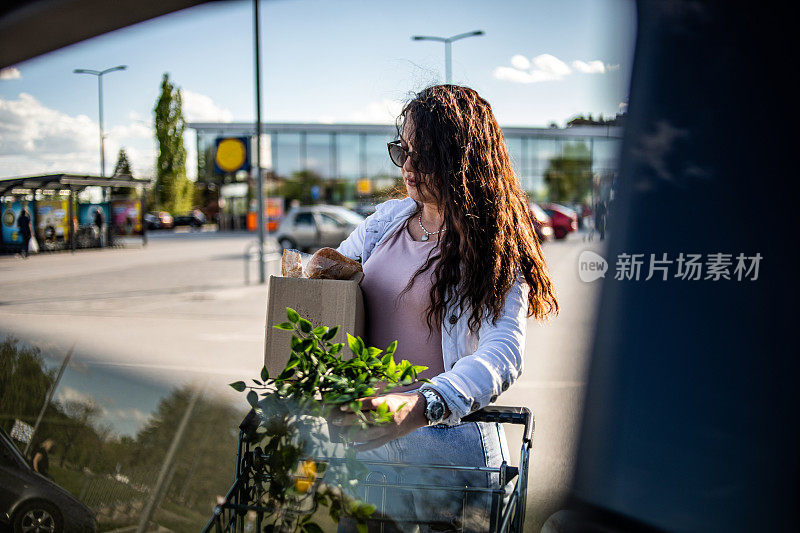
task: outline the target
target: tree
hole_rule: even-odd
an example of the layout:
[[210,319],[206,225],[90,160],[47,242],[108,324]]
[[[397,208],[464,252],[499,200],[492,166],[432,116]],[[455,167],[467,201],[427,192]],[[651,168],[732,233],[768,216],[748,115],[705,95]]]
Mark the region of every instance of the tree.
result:
[[305,169],[293,173],[290,178],[286,180],[281,184],[277,193],[285,198],[287,204],[293,200],[297,200],[302,204],[308,204],[313,202],[312,193],[312,188],[315,186],[322,188],[323,184],[323,179],[318,173],[312,170]]
[[591,189],[591,172],[592,168],[591,149],[585,142],[565,143],[562,155],[551,158],[543,179],[547,185],[549,200],[555,202],[579,202],[585,200]]
[[119,151],[116,164],[115,164],[113,176],[132,176],[133,174],[132,167],[127,154],[123,146]]
[[47,394],[55,379],[55,372],[47,370],[43,357],[39,348],[23,345],[15,338],[7,337],[0,344],[0,427],[7,431],[11,430],[15,420],[19,419],[29,424],[33,425],[41,409]]
[[[69,453],[75,445],[74,462],[80,465],[85,465],[90,449],[96,447],[97,434],[93,425],[101,413],[100,407],[91,400],[81,399],[65,401],[61,410],[67,415],[69,421],[62,429],[60,440],[62,441],[62,453],[59,466],[63,467]],[[85,446],[90,443],[96,446]]]
[[192,208],[193,183],[186,177],[186,151],[183,141],[185,122],[182,111],[182,92],[170,82],[168,73],[164,73],[161,85],[161,92],[154,109],[155,121],[155,134],[159,147],[156,169],[155,202],[157,208],[176,213],[183,213]]
[[[133,176],[132,166],[127,153],[124,148],[121,148],[118,154],[117,161],[114,168],[113,176]],[[112,196],[118,196],[120,195],[129,197],[137,197],[136,189],[121,187],[112,187],[111,192]]]

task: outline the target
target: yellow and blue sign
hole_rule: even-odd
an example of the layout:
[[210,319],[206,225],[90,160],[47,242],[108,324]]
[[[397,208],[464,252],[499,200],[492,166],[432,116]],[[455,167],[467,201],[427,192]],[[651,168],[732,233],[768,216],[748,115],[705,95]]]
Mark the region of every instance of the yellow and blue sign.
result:
[[214,159],[214,169],[215,173],[222,174],[233,173],[241,170],[250,172],[250,137],[218,137],[215,144]]

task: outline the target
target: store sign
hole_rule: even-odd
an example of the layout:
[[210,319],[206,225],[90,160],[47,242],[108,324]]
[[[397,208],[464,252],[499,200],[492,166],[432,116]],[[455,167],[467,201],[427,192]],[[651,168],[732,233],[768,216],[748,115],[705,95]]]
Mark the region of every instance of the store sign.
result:
[[250,137],[218,137],[215,144],[214,167],[215,173],[220,174],[234,173],[238,171],[250,172]]
[[372,191],[372,184],[371,180],[367,179],[359,179],[356,184],[356,189],[358,194],[363,195],[369,195]]

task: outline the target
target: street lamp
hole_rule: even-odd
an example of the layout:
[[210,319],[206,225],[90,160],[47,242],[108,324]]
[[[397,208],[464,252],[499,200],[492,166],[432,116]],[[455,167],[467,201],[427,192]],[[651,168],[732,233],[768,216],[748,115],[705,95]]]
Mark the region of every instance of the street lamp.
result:
[[484,34],[483,30],[478,30],[445,38],[434,36],[412,36],[411,39],[417,41],[428,40],[442,42],[445,44],[445,59],[446,83],[450,84],[452,79],[451,64],[451,46],[452,42],[462,39],[475,36],[479,36]]
[[105,177],[104,139],[103,116],[102,80],[102,75],[115,71],[128,69],[126,65],[120,65],[100,71],[85,69],[75,69],[73,73],[82,74],[89,74],[97,76],[98,82],[99,117],[100,137],[100,157],[101,177]]

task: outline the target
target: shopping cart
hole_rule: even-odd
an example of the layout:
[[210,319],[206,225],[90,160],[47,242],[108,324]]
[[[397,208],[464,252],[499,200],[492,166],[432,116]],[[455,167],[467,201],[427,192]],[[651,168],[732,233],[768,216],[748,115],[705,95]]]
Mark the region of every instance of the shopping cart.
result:
[[[390,517],[384,513],[383,505],[392,490],[405,490],[423,494],[427,491],[433,491],[438,495],[446,494],[450,501],[461,505],[461,519],[457,524],[467,524],[470,502],[480,500],[488,511],[486,530],[499,533],[523,531],[524,523],[528,467],[534,427],[534,418],[530,410],[524,407],[489,406],[463,418],[463,422],[492,422],[524,426],[519,464],[516,468],[504,462],[497,468],[429,464],[419,465],[363,461],[368,470],[377,467],[397,469],[423,469],[427,472],[442,471],[461,473],[483,473],[493,475],[498,482],[491,488],[472,486],[445,486],[435,483],[407,483],[378,479],[373,476],[359,480],[359,490],[372,493],[370,500],[377,500],[377,508],[369,520],[371,524],[398,523],[397,517]],[[223,500],[216,506],[212,517],[203,529],[203,533],[210,532],[263,531],[264,519],[274,513],[275,508],[264,502],[263,484],[270,480],[259,471],[259,465],[264,463],[263,451],[252,443],[258,424],[258,417],[252,409],[240,425],[236,462],[235,481]],[[341,459],[336,458],[321,458],[318,460],[330,463]],[[417,516],[413,521],[419,525],[426,522]],[[304,512],[313,512],[313,508],[306,508]],[[325,481],[323,472],[321,482]]]

